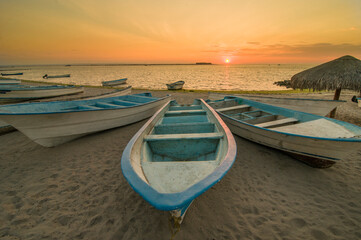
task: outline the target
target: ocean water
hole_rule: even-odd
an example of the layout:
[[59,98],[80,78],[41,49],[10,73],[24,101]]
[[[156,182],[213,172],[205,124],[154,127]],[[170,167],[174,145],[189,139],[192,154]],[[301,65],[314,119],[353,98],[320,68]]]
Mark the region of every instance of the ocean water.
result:
[[[309,64],[254,64],[250,65],[114,65],[106,66],[102,65],[82,66],[73,65],[69,66],[33,66],[21,67],[24,74],[16,77],[20,79],[41,81],[70,84],[100,86],[102,81],[116,80],[122,78],[128,78],[127,83],[135,88],[150,89],[166,89],[166,83],[170,83],[181,80],[185,81],[184,89],[195,90],[281,90],[286,88],[277,86],[273,84],[274,82],[289,79],[295,74],[313,66]],[[51,75],[71,74],[70,78],[43,79],[42,76],[46,74]],[[1,71],[3,73],[14,71]],[[1,69],[12,69],[3,67]]]

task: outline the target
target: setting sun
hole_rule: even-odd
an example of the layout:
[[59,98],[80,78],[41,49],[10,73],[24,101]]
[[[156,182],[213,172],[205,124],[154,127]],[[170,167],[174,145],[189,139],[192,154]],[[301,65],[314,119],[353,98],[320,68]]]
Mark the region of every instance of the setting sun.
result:
[[228,63],[231,61],[228,59],[226,59],[225,62]]

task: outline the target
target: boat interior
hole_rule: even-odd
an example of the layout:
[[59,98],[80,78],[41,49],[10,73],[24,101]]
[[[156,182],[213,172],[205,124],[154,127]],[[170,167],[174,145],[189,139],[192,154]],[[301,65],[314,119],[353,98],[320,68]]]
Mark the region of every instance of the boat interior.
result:
[[257,104],[261,106],[265,106],[264,104],[238,98],[230,97],[223,100],[209,102],[208,104],[219,112],[241,122],[247,123],[258,127],[265,128],[288,133],[314,137],[331,138],[350,138],[355,136],[355,131],[347,126],[343,126],[327,119],[322,117],[309,114],[305,114],[295,111],[280,108],[267,105],[268,107],[256,108]]
[[128,107],[141,105],[150,102],[158,100],[159,98],[154,97],[149,93],[145,93],[141,94],[128,95],[113,97],[87,100],[67,101],[47,102],[43,102],[28,104],[20,104],[14,105],[2,106],[2,111],[5,111],[13,113],[36,113],[45,112],[43,113],[52,112],[66,112],[79,111],[94,110],[115,109],[124,108]]
[[260,127],[267,128],[273,128],[282,126],[291,125],[298,123],[299,121],[298,119],[282,116],[284,115],[274,114],[246,104],[239,104],[236,100],[232,99],[231,100],[221,101],[209,103],[210,105],[218,111],[235,119],[244,122]]
[[160,118],[149,134],[144,137],[141,158],[143,171],[147,179],[152,186],[159,191],[168,193],[182,191],[212,173],[219,164],[224,154],[224,132],[220,130],[215,121],[200,104],[194,105],[187,106],[174,105],[165,110],[164,117]]

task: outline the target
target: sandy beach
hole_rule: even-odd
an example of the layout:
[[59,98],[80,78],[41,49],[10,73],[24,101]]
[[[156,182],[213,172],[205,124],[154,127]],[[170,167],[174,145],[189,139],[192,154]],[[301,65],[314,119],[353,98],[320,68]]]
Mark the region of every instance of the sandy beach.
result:
[[[120,164],[122,152],[130,139],[147,120],[134,124],[89,135],[53,148],[45,148],[33,142],[17,130],[0,136],[0,239],[8,240],[29,239],[170,239],[169,214],[154,208],[134,192],[122,175]],[[361,239],[361,150],[327,169],[316,169],[302,163],[279,151],[265,147],[235,136],[238,152],[234,165],[222,180],[195,200],[189,209],[180,230],[174,239],[316,239]],[[349,100],[355,93],[341,92],[341,100],[348,100],[338,108],[335,118],[361,126],[361,109]],[[163,96],[170,93],[180,104],[189,104],[196,98],[207,98],[208,93],[151,91],[154,96]],[[332,99],[334,93],[316,94],[302,94],[302,97]],[[87,88],[84,95],[89,95],[112,90],[98,88]],[[133,93],[144,92],[140,90],[132,90]],[[56,98],[68,99],[76,96]],[[298,95],[287,95],[294,98]]]

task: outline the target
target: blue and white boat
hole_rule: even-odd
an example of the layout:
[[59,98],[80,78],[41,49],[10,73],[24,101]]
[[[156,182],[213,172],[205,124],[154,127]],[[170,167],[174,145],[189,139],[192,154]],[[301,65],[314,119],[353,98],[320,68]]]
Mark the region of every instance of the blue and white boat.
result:
[[336,162],[347,157],[347,155],[359,150],[361,150],[361,127],[345,122],[312,114],[274,106],[238,97],[229,96],[221,100],[209,101],[209,105],[215,109],[226,123],[233,133],[239,136],[255,142],[261,144],[287,152],[296,158],[314,167],[324,168],[332,166]]
[[34,99],[46,98],[59,96],[75,94],[80,93],[84,91],[84,87],[78,87],[71,85],[64,86],[62,85],[39,86],[17,85],[0,85],[0,102],[24,101]]
[[2,76],[8,76],[19,75],[23,75],[23,73],[21,72],[17,73],[1,73]]
[[170,211],[175,223],[181,223],[186,212],[192,201],[219,181],[231,167],[236,157],[236,144],[232,134],[220,117],[202,100],[195,100],[194,104],[189,106],[181,106],[174,101],[166,103],[133,137],[124,150],[121,161],[122,172],[132,188],[154,207],[160,210]]
[[15,104],[0,106],[0,120],[5,122],[14,127],[35,142],[46,147],[53,147],[88,134],[129,124],[145,119],[151,116],[169,100],[169,96],[160,98],[152,97],[150,93],[137,94],[106,98],[87,100],[68,101],[46,102]]
[[103,81],[102,84],[104,86],[114,86],[124,84],[126,84],[127,78],[123,78],[121,79],[109,81]]

